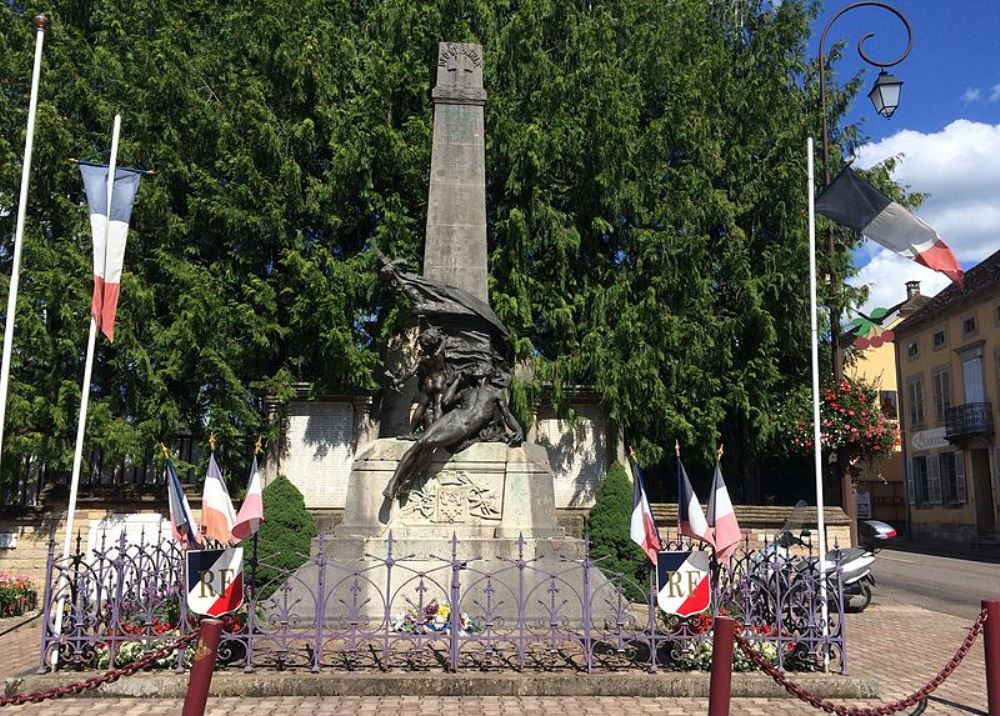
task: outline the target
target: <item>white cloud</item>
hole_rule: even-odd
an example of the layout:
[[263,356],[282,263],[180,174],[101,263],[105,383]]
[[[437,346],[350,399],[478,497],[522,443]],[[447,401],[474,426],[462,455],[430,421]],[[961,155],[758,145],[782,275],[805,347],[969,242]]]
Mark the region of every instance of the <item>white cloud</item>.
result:
[[1000,101],[1000,83],[998,83],[992,87],[991,92],[989,99],[989,102]]
[[[905,130],[859,149],[855,165],[867,168],[891,156],[904,155],[894,171],[894,178],[912,191],[928,193],[927,199],[915,213],[936,229],[966,269],[1000,249],[1000,126],[966,120],[956,120],[939,132],[929,133]],[[872,284],[872,299],[866,307],[894,305],[905,297],[904,283],[908,280],[921,280],[923,294],[931,295],[948,284],[947,278],[914,263],[879,250],[852,284]]]
[[961,96],[961,101],[966,104],[977,101],[981,98],[981,91],[979,88],[967,87]]
[[889,308],[906,299],[905,283],[909,281],[920,281],[921,294],[932,296],[947,286],[951,281],[939,272],[933,271],[915,262],[883,249],[872,258],[848,283],[855,286],[867,285],[869,289],[869,299],[862,307],[861,311],[868,313],[875,307]]

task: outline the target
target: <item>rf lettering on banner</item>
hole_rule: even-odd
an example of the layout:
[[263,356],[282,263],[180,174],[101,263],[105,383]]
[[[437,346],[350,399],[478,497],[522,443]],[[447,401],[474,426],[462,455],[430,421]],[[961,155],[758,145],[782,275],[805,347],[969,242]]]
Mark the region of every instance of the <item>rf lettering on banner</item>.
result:
[[187,552],[187,571],[188,607],[192,612],[205,616],[218,616],[238,609],[243,604],[243,548],[231,548],[223,550],[192,550]]
[[682,617],[688,617],[708,609],[711,603],[710,573],[708,553],[703,551],[677,551],[675,552],[660,552],[657,556],[657,601],[659,606],[665,613]]

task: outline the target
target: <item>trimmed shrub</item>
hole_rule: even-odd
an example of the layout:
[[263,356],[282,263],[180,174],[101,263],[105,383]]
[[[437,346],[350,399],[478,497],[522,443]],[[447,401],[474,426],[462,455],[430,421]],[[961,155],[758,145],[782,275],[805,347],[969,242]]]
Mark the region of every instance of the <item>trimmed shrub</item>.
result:
[[588,519],[588,530],[591,541],[591,555],[605,575],[612,580],[624,577],[623,584],[626,595],[631,601],[646,602],[648,598],[648,572],[650,565],[649,559],[629,536],[633,494],[633,487],[622,464],[616,462],[606,475],[599,489]]
[[261,598],[266,598],[282,585],[284,578],[308,560],[310,554],[311,542],[317,531],[314,519],[307,510],[301,493],[284,475],[279,475],[275,480],[267,485],[262,492],[265,520],[258,532],[258,564],[256,578]]

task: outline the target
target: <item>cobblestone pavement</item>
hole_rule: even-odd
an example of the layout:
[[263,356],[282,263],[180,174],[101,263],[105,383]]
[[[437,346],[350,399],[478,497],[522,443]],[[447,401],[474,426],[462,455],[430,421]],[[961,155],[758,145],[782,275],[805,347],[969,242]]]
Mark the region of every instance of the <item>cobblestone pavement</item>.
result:
[[[603,714],[628,716],[654,713],[663,716],[706,714],[707,700],[703,699],[595,697],[469,697],[444,698],[398,697],[369,698],[349,697],[293,697],[244,700],[229,698],[211,699],[207,713],[216,716],[302,713],[321,714],[391,714],[395,716],[449,713],[486,714],[490,715],[517,714],[596,716]],[[932,612],[884,598],[879,600],[866,613],[848,618],[849,666],[850,674],[876,676],[882,683],[883,702],[900,697],[920,687],[946,663],[965,636],[972,620]],[[162,699],[73,699],[4,709],[4,716],[58,715],[63,716],[172,716],[180,712],[181,701]],[[985,715],[985,684],[982,643],[980,639],[965,661],[930,701],[925,714]],[[0,674],[7,675],[33,667],[37,658],[37,620],[0,638]],[[732,716],[779,716],[821,713],[794,699],[734,699]],[[881,702],[854,702],[849,705],[876,705]]]

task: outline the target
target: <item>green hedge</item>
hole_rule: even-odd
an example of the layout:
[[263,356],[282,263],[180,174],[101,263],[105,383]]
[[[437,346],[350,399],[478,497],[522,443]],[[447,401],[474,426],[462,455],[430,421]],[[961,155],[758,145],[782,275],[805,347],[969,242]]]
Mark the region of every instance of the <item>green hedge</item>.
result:
[[620,575],[624,576],[624,585],[627,597],[633,601],[646,602],[648,593],[648,572],[650,565],[649,559],[629,536],[633,494],[633,487],[622,464],[616,462],[609,471],[602,482],[588,519],[588,530],[592,545],[591,550],[592,559],[599,560],[598,566],[608,579],[615,579]]
[[308,560],[312,540],[317,534],[316,523],[307,510],[301,493],[284,475],[280,475],[265,487],[262,494],[263,498],[265,522],[261,526],[258,533],[258,564],[256,578],[261,597],[266,598],[282,585],[284,578]]

